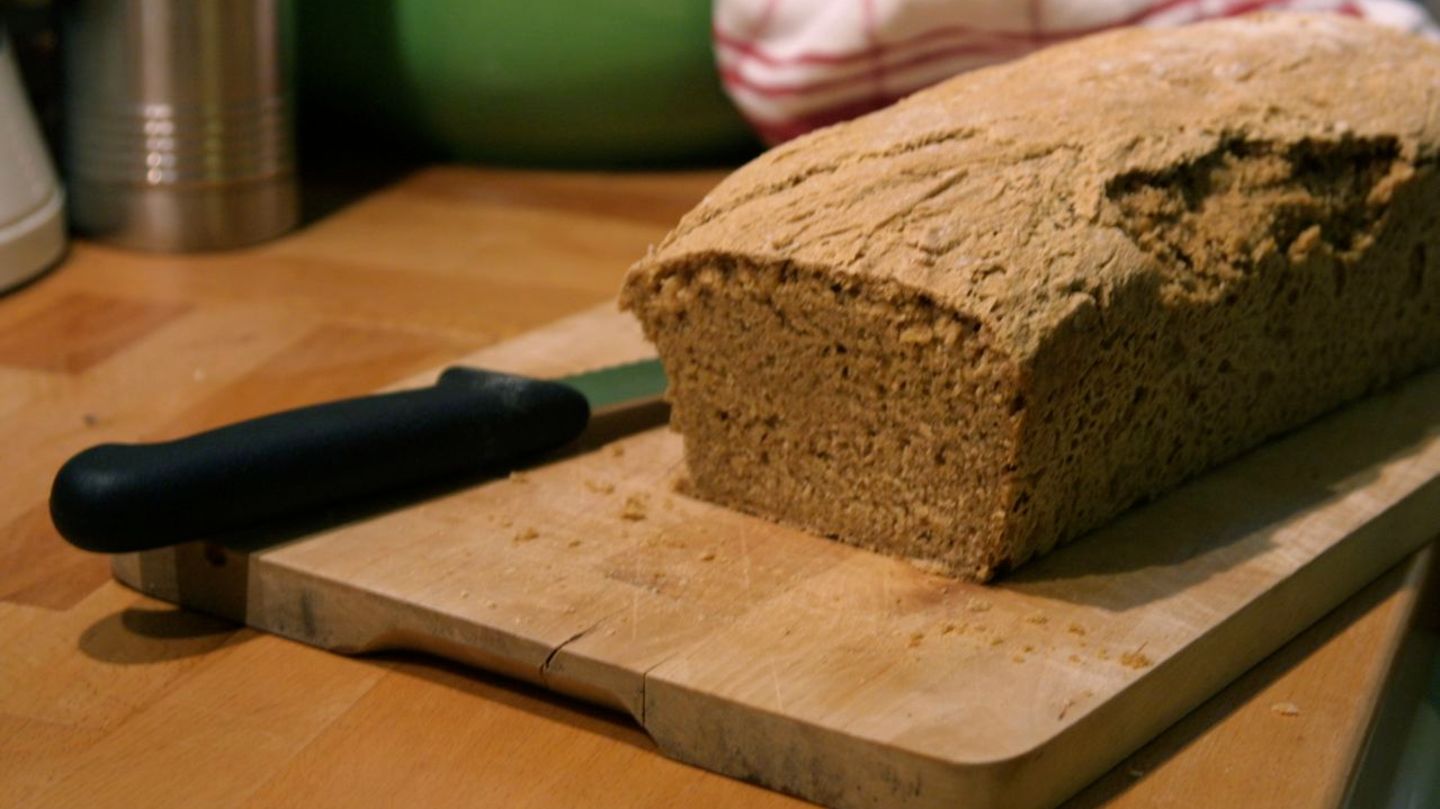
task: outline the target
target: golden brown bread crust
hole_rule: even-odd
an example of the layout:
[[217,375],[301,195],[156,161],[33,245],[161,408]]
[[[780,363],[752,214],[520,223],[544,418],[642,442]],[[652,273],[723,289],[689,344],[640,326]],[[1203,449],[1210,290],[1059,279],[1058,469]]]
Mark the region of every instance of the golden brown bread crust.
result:
[[1336,17],[1292,14],[1104,34],[951,80],[878,113],[798,139],[764,155],[722,183],[627,278],[621,300],[638,315],[666,361],[695,493],[870,547],[931,560],[954,573],[981,578],[1029,558],[1255,443],[1440,358],[1440,178],[1440,47],[1408,35]]

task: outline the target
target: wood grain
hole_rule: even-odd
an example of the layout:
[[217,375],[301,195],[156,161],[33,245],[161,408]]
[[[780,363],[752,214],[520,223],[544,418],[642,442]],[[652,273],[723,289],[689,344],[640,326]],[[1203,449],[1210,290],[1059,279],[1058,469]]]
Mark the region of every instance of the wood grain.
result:
[[[575,452],[509,478],[482,482],[335,526],[243,539],[248,551],[220,555],[193,545],[118,558],[117,576],[150,594],[338,652],[420,649],[629,712],[669,756],[835,807],[887,806],[1044,809],[1068,797],[1434,535],[1440,504],[1440,375],[1433,372],[1346,409],[1216,470],[990,587],[933,577],[905,564],[684,497],[675,486],[682,469],[679,437],[663,426]],[[633,321],[606,305],[465,357],[468,365],[545,376],[631,361],[650,352]]]
[[43,310],[15,324],[0,336],[0,365],[72,373],[83,371],[111,356],[183,313],[186,307],[180,304],[150,302],[80,293],[62,298]]
[[[435,808],[507,803],[536,808],[603,802],[622,808],[678,805],[794,806],[795,800],[668,760],[630,723],[502,678],[409,656],[351,660],[177,611],[106,582],[106,563],[39,533],[49,477],[65,456],[95,441],[151,437],[384,384],[607,299],[627,264],[717,180],[718,174],[621,176],[514,173],[445,168],[422,171],[291,237],[251,250],[207,256],[151,256],[79,244],[59,271],[0,301],[0,325],[10,346],[50,338],[22,333],[16,325],[76,294],[180,306],[185,311],[78,372],[0,364],[0,434],[7,448],[0,497],[2,572],[24,586],[0,590],[0,805],[57,807],[106,805],[193,806],[192,794],[219,806],[394,805],[396,795],[423,794]],[[1210,807],[1212,795],[1276,798],[1276,807],[1329,807],[1344,788],[1390,664],[1390,650],[1414,617],[1414,581],[1425,569],[1412,559],[1399,574],[1380,581],[1154,742],[1078,798],[1084,807]],[[406,258],[407,241],[422,232],[440,240]],[[1277,697],[1300,706],[1299,717],[1282,718],[1270,710]],[[352,366],[342,353],[369,344],[372,359]],[[241,707],[256,716],[229,733],[230,709]],[[308,370],[285,357],[308,344]],[[297,392],[309,369],[325,380]],[[253,374],[280,380],[268,393]],[[358,343],[346,336],[350,328],[375,338]],[[247,690],[271,697],[245,703]]]

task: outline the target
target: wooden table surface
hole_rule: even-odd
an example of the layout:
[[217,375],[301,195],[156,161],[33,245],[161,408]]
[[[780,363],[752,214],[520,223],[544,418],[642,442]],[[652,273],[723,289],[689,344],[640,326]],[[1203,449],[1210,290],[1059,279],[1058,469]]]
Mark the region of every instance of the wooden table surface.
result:
[[[409,175],[280,240],[248,250],[201,256],[158,256],[78,244],[58,270],[0,300],[0,446],[5,447],[0,498],[0,807],[234,807],[331,806],[523,807],[725,805],[774,808],[801,802],[663,759],[628,720],[479,672],[416,656],[340,657],[148,600],[111,581],[105,559],[73,550],[57,537],[45,511],[49,480],[65,457],[97,441],[165,438],[282,408],[370,390],[612,297],[625,268],[718,180],[718,173],[630,175],[552,174],[435,167]],[[1422,586],[1436,578],[1431,552],[1397,567],[1070,802],[1066,807],[1334,807],[1348,790],[1406,631],[1422,611]]]

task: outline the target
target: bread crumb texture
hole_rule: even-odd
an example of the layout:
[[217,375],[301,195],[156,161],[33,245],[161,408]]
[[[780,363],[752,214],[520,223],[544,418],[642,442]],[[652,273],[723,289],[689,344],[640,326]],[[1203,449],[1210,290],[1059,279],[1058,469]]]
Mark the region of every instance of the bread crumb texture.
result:
[[673,426],[683,434],[691,491],[700,497],[894,555],[933,561],[952,574],[984,581],[1275,435],[1440,360],[1440,185],[1440,44],[1334,15],[1286,14],[1102,34],[950,80],[877,113],[785,143],[730,176],[626,277],[621,303],[638,316],[667,366]]
[[626,497],[620,514],[621,518],[627,521],[640,521],[646,519],[649,505],[648,500],[644,495],[637,494]]
[[614,484],[607,481],[586,480],[584,483],[585,487],[592,492],[600,494],[610,494],[614,492],[615,488]]
[[1152,666],[1153,662],[1149,657],[1145,655],[1141,649],[1136,650],[1123,653],[1120,658],[1120,663],[1125,667],[1137,670],[1148,668]]

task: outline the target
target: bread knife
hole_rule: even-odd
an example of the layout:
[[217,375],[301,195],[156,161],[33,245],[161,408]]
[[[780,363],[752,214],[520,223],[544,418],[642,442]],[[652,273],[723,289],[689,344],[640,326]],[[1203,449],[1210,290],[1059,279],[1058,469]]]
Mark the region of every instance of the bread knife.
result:
[[445,370],[432,387],[369,395],[276,413],[171,441],[139,444],[101,443],[67,460],[55,477],[50,498],[51,517],[61,536],[82,549],[108,553],[132,552],[217,536],[412,485],[467,474],[502,473],[579,438],[594,414],[657,402],[667,385],[659,360],[644,360],[548,381],[458,366]]

